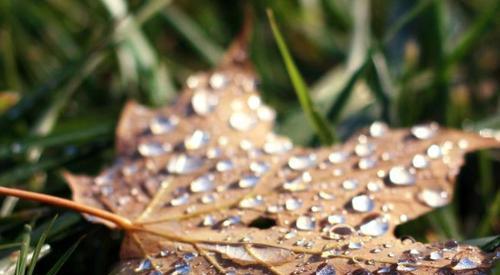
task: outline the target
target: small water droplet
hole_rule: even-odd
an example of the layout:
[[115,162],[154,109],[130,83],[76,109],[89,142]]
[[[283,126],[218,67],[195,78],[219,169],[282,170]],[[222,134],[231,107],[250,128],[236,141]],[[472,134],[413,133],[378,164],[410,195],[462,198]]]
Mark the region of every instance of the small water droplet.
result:
[[326,264],[324,265],[320,265],[315,273],[315,275],[336,275],[336,271],[335,270],[331,265]]
[[172,273],[172,275],[189,275],[191,271],[189,264],[184,261],[179,261],[181,262],[177,262],[174,266],[174,270]]
[[257,117],[262,121],[272,121],[275,119],[276,115],[275,111],[271,108],[267,106],[263,105],[257,109]]
[[159,116],[154,118],[151,122],[149,127],[151,132],[156,135],[165,134],[170,132],[175,128],[179,121],[178,117],[173,116],[169,117],[169,118],[161,116]]
[[359,182],[355,179],[347,179],[342,182],[342,188],[345,190],[353,190],[357,188],[359,184]]
[[226,160],[222,160],[217,162],[216,166],[216,170],[219,172],[224,172],[232,170],[234,167],[234,165],[232,161],[228,159]]
[[364,223],[360,226],[360,232],[365,235],[372,236],[377,237],[375,236],[380,236],[384,234],[388,231],[389,227],[389,223],[388,223],[387,219],[382,216],[379,216],[375,218],[368,221]]
[[258,196],[254,197],[246,198],[240,201],[239,206],[241,208],[254,208],[263,204],[263,200],[262,196]]
[[331,163],[335,164],[339,164],[345,162],[347,159],[349,155],[349,153],[342,151],[336,151],[329,154],[328,159]]
[[241,221],[241,217],[237,216],[230,216],[221,223],[222,227],[228,227],[232,225],[239,224]]
[[238,185],[241,188],[251,188],[255,186],[256,186],[260,179],[258,176],[252,175],[247,175],[245,176],[244,176],[239,180]]
[[382,137],[388,130],[388,126],[386,123],[378,121],[374,122],[370,125],[369,132],[372,137]]
[[288,199],[287,199],[285,203],[285,209],[289,211],[294,211],[298,209],[302,206],[302,202],[298,199],[292,198]]
[[141,261],[137,267],[137,268],[134,269],[135,272],[143,272],[149,270],[153,268],[153,264],[152,264],[151,260],[147,259],[145,259]]
[[352,250],[358,250],[362,248],[363,247],[363,243],[362,242],[358,242],[350,241],[348,245],[348,248]]
[[430,189],[426,188],[421,191],[418,195],[419,200],[429,206],[433,208],[439,207],[443,206],[449,202],[449,197],[447,192],[439,188],[440,189]]
[[204,116],[214,111],[218,103],[218,97],[212,93],[204,89],[200,89],[195,91],[191,99],[191,105],[196,114],[203,116]]
[[263,147],[264,152],[268,154],[282,154],[286,152],[287,152],[293,148],[293,145],[291,141],[287,138],[281,137],[277,137],[273,135],[274,136],[272,136],[266,140],[266,142]]
[[437,134],[438,126],[434,123],[430,123],[432,124],[417,125],[412,127],[410,131],[411,131],[412,135],[418,139],[425,140],[425,139],[429,139],[435,136],[436,132]]
[[335,199],[335,195],[325,191],[320,191],[318,194],[319,197],[324,200],[329,200],[327,201],[333,200]]
[[261,106],[262,102],[261,98],[257,95],[253,94],[248,97],[247,102],[248,107],[252,110],[256,110],[257,109]]
[[414,167],[418,169],[423,169],[428,167],[429,166],[429,162],[426,157],[426,156],[421,154],[417,154],[413,157],[412,162],[413,167]]
[[188,193],[184,193],[180,195],[172,199],[171,198],[170,204],[173,206],[177,206],[185,204],[189,201],[189,195]]
[[168,172],[172,173],[173,174],[187,174],[193,172],[197,170],[202,166],[204,162],[201,158],[194,156],[189,156],[185,154],[180,154],[172,157],[169,161],[167,167]]
[[138,148],[138,152],[144,157],[154,157],[162,155],[171,150],[170,146],[166,145],[156,142],[152,141],[154,142],[148,142],[139,144]]
[[187,150],[194,150],[199,149],[206,145],[209,141],[210,139],[210,135],[206,132],[199,130],[195,130],[193,133],[184,140],[184,145]]
[[429,259],[434,261],[439,260],[441,260],[443,258],[443,254],[442,251],[432,251],[429,255]]
[[224,88],[228,83],[229,80],[227,76],[221,73],[215,73],[211,75],[209,80],[209,84],[212,89],[216,90]]
[[360,195],[353,197],[351,201],[351,205],[353,209],[354,210],[358,212],[368,212],[372,211],[374,207],[374,203],[372,199],[367,195],[362,194],[364,195]]
[[256,174],[257,175],[262,175],[266,173],[269,169],[269,165],[266,162],[262,161],[252,161],[250,165],[250,170]]
[[282,185],[283,189],[292,192],[304,191],[308,188],[308,184],[307,183],[311,181],[310,174],[306,172],[301,175],[302,176],[297,177],[294,179],[287,181]]
[[199,177],[192,181],[190,185],[190,190],[193,192],[206,192],[212,190],[214,187],[214,177],[212,174],[208,174]]
[[327,219],[328,223],[333,225],[334,224],[344,224],[346,220],[344,216],[340,215],[331,215],[327,217]]
[[212,226],[216,224],[216,221],[214,217],[210,215],[208,215],[204,217],[202,223],[203,226],[208,227]]
[[395,166],[390,169],[389,174],[389,179],[392,184],[400,186],[413,185],[416,181],[415,176],[410,170],[403,166]]
[[369,156],[373,153],[375,149],[375,145],[372,143],[360,143],[356,145],[354,150],[357,156],[361,157],[365,157]]
[[302,215],[298,217],[296,221],[296,225],[297,229],[304,231],[311,231],[315,229],[315,227],[316,223],[314,218],[309,216]]
[[215,201],[215,197],[214,194],[204,194],[200,199],[200,201],[204,204],[209,204],[214,202]]
[[305,155],[299,155],[290,157],[288,164],[289,167],[294,170],[304,170],[310,168],[316,164],[316,155],[312,154],[307,154]]
[[257,122],[256,118],[251,114],[242,112],[235,112],[230,116],[229,123],[232,128],[238,131],[248,131],[252,129],[256,126]]
[[426,153],[427,153],[427,156],[432,159],[437,159],[441,157],[442,156],[442,152],[441,147],[435,144],[429,146]]
[[364,158],[361,158],[358,163],[358,168],[365,170],[373,168],[376,166],[377,162],[376,158],[372,157],[368,157]]
[[471,259],[466,257],[464,257],[460,259],[459,260],[452,268],[454,270],[464,270],[473,269],[478,267],[478,263]]

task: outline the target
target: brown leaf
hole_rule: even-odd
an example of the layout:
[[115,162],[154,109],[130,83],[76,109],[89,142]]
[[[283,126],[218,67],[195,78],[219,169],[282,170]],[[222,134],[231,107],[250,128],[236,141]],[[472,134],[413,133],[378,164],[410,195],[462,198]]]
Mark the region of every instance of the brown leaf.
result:
[[459,131],[444,129],[432,123],[407,129],[391,130],[384,124],[378,122],[340,146],[311,149],[294,147],[288,138],[271,133],[275,112],[263,103],[256,90],[256,80],[239,39],[232,48],[221,66],[213,72],[196,74],[188,78],[186,87],[174,106],[152,110],[131,102],[126,105],[117,130],[117,159],[114,165],[95,178],[66,175],[76,202],[112,212],[131,220],[136,228],[127,232],[122,248],[119,272],[124,274],[172,272],[176,274],[237,274],[311,274],[355,274],[409,272],[417,274],[471,272],[490,268],[494,256],[485,254],[477,248],[452,242],[428,244],[394,238],[393,231],[396,226],[446,204],[452,199],[454,180],[463,162],[463,154],[479,148],[500,146],[497,140]]

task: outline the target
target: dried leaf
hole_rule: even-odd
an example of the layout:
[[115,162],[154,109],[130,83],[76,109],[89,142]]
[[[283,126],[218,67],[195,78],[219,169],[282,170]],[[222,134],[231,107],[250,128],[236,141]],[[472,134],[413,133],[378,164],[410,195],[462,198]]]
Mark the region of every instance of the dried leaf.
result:
[[124,274],[171,272],[175,274],[270,274],[311,274],[342,274],[350,272],[354,274],[409,272],[420,274],[439,272],[446,274],[458,271],[472,272],[489,269],[494,259],[494,254],[485,254],[475,247],[460,245],[453,241],[444,243],[426,244],[394,238],[393,231],[396,226],[448,203],[452,197],[454,181],[466,153],[480,148],[500,146],[498,140],[449,129],[443,129],[432,123],[399,130],[389,130],[385,124],[378,122],[340,146],[311,149],[294,147],[288,138],[272,133],[275,112],[263,103],[256,90],[256,78],[247,60],[243,40],[237,40],[222,63],[214,72],[202,73],[189,77],[184,91],[173,106],[152,110],[131,102],[125,108],[117,130],[117,146],[118,158],[115,164],[95,178],[66,174],[67,179],[73,191],[73,199],[77,202],[112,212],[133,221],[134,228],[128,230],[122,248],[122,262],[117,270]]

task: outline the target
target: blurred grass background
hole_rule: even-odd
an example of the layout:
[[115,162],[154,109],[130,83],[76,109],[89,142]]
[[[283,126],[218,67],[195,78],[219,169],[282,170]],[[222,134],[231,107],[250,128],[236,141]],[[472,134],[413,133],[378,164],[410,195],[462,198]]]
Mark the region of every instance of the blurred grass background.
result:
[[[375,120],[385,121],[395,128],[433,120],[445,126],[476,130],[487,128],[500,129],[500,21],[498,0],[407,0],[403,1],[359,0],[232,1],[106,0],[94,1],[46,0],[42,1],[0,0],[0,180],[0,184],[66,197],[71,195],[60,174],[67,169],[77,173],[95,174],[113,161],[114,126],[123,104],[131,98],[152,106],[160,106],[172,101],[187,76],[193,72],[212,68],[241,28],[245,5],[250,6],[254,14],[254,33],[251,45],[251,56],[259,74],[263,99],[278,111],[277,131],[291,137],[297,144],[318,146],[320,141],[300,105],[272,33],[266,13],[267,7],[273,11],[286,45],[307,87],[312,105],[341,140]],[[0,211],[0,270],[15,267],[17,261],[8,255],[20,249],[27,253],[45,236],[52,251],[38,263],[34,273],[45,274],[61,259],[67,259],[60,274],[107,274],[117,260],[121,234],[86,222],[77,214],[35,203],[8,198],[2,200]],[[451,238],[481,244],[500,234],[500,157],[498,152],[486,151],[469,156],[460,176],[456,194],[452,204],[400,227],[398,236],[411,236],[422,241],[437,241]],[[59,214],[50,231],[46,230],[55,213]],[[86,235],[73,254],[69,254],[82,235]]]

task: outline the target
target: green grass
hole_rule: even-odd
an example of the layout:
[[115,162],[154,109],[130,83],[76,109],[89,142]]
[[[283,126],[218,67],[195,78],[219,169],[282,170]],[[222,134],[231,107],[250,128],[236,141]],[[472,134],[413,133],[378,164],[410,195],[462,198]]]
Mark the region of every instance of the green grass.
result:
[[[461,1],[418,0],[413,1],[316,0],[312,1],[247,1],[255,16],[250,55],[261,80],[263,99],[278,111],[277,131],[291,137],[297,144],[314,147],[336,139],[340,142],[375,120],[382,120],[396,128],[434,120],[445,126],[475,130],[487,128],[500,129],[500,49],[497,45],[500,38],[499,0]],[[189,73],[212,68],[220,59],[226,47],[239,32],[246,6],[238,1],[178,1],[160,0],[138,1],[76,1],[72,0],[32,1],[0,0],[0,171],[0,184],[19,187],[68,198],[71,193],[60,175],[63,170],[94,175],[113,160],[113,129],[124,103],[131,98],[149,106],[159,106],[171,102]],[[121,235],[99,226],[87,223],[77,214],[30,202],[7,199],[1,201],[0,236],[0,264],[18,249],[26,253],[44,243],[51,244],[51,252],[38,262],[33,272],[44,274],[57,267],[61,274],[108,274],[117,260]],[[452,204],[398,228],[398,235],[411,235],[418,240],[432,241],[454,238],[479,245],[499,245],[494,236],[500,235],[500,165],[498,152],[485,151],[469,156],[462,172]],[[23,256],[19,258],[16,270],[31,272]],[[32,227],[31,235],[23,230],[25,223]],[[55,214],[60,215],[47,232]],[[84,233],[88,236],[85,242],[78,243]],[[265,13],[269,9],[273,11],[273,20]]]

